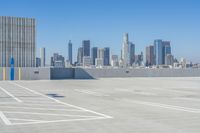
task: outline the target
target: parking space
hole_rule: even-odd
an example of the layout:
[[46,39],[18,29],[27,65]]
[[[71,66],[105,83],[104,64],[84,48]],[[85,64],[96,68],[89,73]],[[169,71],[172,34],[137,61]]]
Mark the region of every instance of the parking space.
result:
[[[38,81],[28,81],[0,82],[0,125],[1,133],[24,133],[28,132],[47,133],[61,133],[65,132],[72,133],[86,133],[90,132],[97,133],[128,133],[132,132],[141,133],[167,133],[171,132],[182,133],[200,133],[200,78],[104,78],[106,79],[92,80],[78,80]],[[30,127],[32,130],[28,131]]]

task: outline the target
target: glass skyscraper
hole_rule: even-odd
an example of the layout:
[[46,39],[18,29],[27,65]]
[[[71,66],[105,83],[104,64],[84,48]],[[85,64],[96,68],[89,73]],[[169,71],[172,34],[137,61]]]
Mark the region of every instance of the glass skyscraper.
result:
[[110,64],[110,49],[111,48],[107,47],[105,48],[104,49],[104,66],[109,66]]
[[93,47],[91,50],[91,55],[92,61],[92,65],[95,65],[95,59],[97,58],[97,54],[98,48],[97,47]]
[[83,56],[90,56],[90,40],[83,40],[82,44],[83,50]]
[[73,63],[72,56],[72,46],[71,39],[68,44],[68,60],[70,63],[71,65]]
[[154,43],[154,64],[157,65],[162,65],[163,63],[163,45],[162,40],[155,40]]

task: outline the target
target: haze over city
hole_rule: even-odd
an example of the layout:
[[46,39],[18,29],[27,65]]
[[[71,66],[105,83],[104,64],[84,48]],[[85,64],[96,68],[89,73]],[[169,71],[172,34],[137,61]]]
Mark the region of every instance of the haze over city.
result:
[[95,46],[100,47],[110,47],[111,53],[120,55],[120,51],[122,47],[123,39],[123,34],[128,31],[129,35],[129,40],[136,45],[136,54],[138,54],[142,51],[145,52],[145,47],[151,44],[152,46],[154,39],[161,39],[171,41],[172,49],[174,56],[178,58],[183,57],[192,62],[200,62],[199,57],[200,42],[199,38],[200,30],[200,19],[199,15],[200,11],[199,7],[200,2],[196,0],[139,0],[120,0],[116,1],[112,0],[100,0],[102,1],[86,0],[83,1],[79,0],[60,0],[56,1],[52,0],[43,0],[45,1],[33,0],[26,1],[24,0],[18,1],[2,1],[0,7],[0,16],[13,16],[32,17],[37,19],[37,50],[38,52],[40,47],[45,47],[47,55],[47,62],[49,65],[49,60],[53,53],[57,52],[67,57],[67,45],[69,40],[72,40],[73,46],[73,52],[74,60],[76,60],[77,50],[82,44],[82,40],[91,40],[91,47]]

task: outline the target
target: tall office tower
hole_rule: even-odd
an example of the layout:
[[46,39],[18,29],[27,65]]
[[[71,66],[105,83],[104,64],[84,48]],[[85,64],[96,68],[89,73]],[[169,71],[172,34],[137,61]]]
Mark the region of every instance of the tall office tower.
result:
[[103,48],[99,48],[97,52],[97,58],[101,58],[104,59],[104,49]]
[[163,64],[165,64],[165,57],[167,54],[171,54],[171,50],[170,41],[164,41],[162,42],[163,46]]
[[71,40],[69,40],[68,47],[68,60],[70,63],[71,65],[73,63],[72,56],[72,45]]
[[0,16],[0,67],[10,67],[10,58],[13,57],[15,62],[14,66],[17,67],[35,67],[35,26],[36,28],[35,19],[33,18],[26,18],[12,17]]
[[77,64],[78,66],[82,65],[83,61],[83,48],[81,46],[79,49],[78,47],[77,60]]
[[111,58],[111,66],[114,67],[118,67],[119,66],[119,62],[118,55],[112,55]]
[[104,66],[104,50],[105,49],[101,48],[99,50],[98,48],[97,54],[97,58],[95,60],[95,66],[101,66],[99,67]]
[[37,57],[36,58],[36,67],[40,67],[41,65],[41,59]]
[[90,40],[83,40],[82,42],[83,52],[83,56],[90,56]]
[[45,55],[46,57],[45,48],[40,48],[40,55],[41,63],[41,67],[45,67],[45,62],[46,60]]
[[154,43],[154,64],[157,65],[162,65],[163,63],[163,45],[162,40],[155,40]]
[[151,46],[146,47],[146,66],[152,66],[154,63],[154,46],[150,45]]
[[133,65],[135,61],[135,44],[134,44],[131,42],[130,41],[130,46],[129,50],[130,54],[130,65]]
[[65,58],[61,55],[57,54],[59,53],[54,53],[52,57],[51,58],[51,66],[59,68],[61,68],[65,67]]
[[169,54],[168,54],[166,55],[165,56],[165,65],[169,65],[173,66],[174,62],[174,58],[173,55]]
[[91,51],[91,52],[92,65],[95,65],[95,60],[97,57],[97,52],[98,48],[97,47],[93,47]]
[[110,49],[111,48],[108,47],[104,48],[104,64],[105,66],[109,66],[110,64]]
[[129,58],[130,59],[129,55],[130,57],[129,52],[129,42],[128,33],[125,33],[123,41],[122,52],[122,54],[123,66],[126,67],[130,65],[130,64]]

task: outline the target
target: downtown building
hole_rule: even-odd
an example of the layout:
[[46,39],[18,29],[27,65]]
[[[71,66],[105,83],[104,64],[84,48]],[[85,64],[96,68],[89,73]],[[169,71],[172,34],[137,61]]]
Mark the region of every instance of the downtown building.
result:
[[146,49],[146,66],[152,66],[154,63],[154,46],[150,45],[151,46],[147,46]]
[[129,46],[129,42],[128,33],[125,33],[123,38],[122,53],[122,61],[123,67],[127,67],[130,66],[130,61]]
[[167,55],[171,54],[171,49],[170,42],[168,41],[163,41],[159,39],[157,40],[155,40],[154,43],[154,65],[162,65],[166,64],[165,59]]
[[35,32],[36,23],[34,18],[30,18],[12,17],[0,16],[0,67],[10,67],[10,59],[14,57],[14,67],[35,67],[35,49],[36,45]]
[[71,40],[69,40],[68,47],[68,60],[71,66],[73,63],[73,59],[72,54],[73,56],[72,49],[72,44]]

